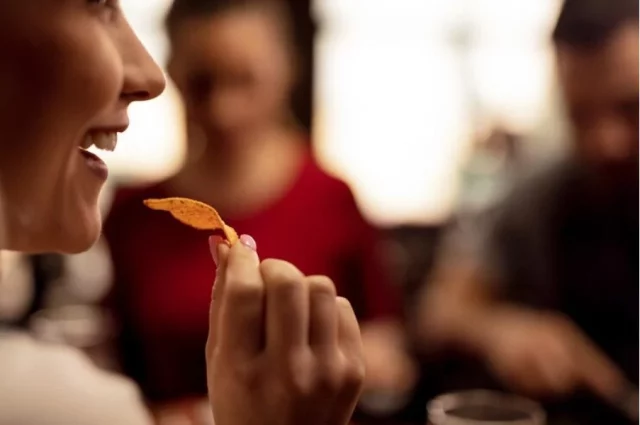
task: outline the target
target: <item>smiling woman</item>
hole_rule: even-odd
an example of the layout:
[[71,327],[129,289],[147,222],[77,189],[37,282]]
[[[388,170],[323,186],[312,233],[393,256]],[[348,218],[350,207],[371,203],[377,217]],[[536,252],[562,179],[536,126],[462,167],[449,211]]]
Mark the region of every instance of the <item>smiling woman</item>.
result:
[[[3,184],[0,209],[0,248],[32,252],[56,251],[73,252],[85,250],[97,239],[100,231],[98,196],[107,176],[107,167],[99,157],[83,149],[93,145],[110,150],[115,149],[117,134],[128,127],[127,108],[131,102],[151,99],[159,95],[164,87],[164,77],[135,36],[120,11],[117,1],[57,0],[41,0],[36,3],[8,0],[0,3],[0,67],[2,74],[0,81],[0,180]],[[84,357],[70,348],[40,344],[23,333],[0,328],[0,423],[19,423],[27,425],[40,423],[91,424],[127,423],[138,425],[149,425],[149,419],[134,385],[128,381],[99,371]]]
[[[94,147],[89,150],[99,154],[109,167],[111,180],[131,182],[155,180],[163,179],[175,172],[183,162],[185,153],[184,130],[182,123],[182,106],[175,87],[168,81],[167,89],[157,98],[143,104],[133,105],[129,110],[131,124],[126,133],[119,135],[117,149],[113,152],[99,152]],[[170,0],[121,0],[121,7],[139,38],[159,65],[167,62],[167,42],[162,26],[164,16],[170,4]]]
[[[117,133],[127,129],[129,104],[158,97],[165,87],[164,77],[125,19],[117,0],[4,0],[0,2],[0,125],[0,181],[4,186],[6,241],[2,248],[27,252],[78,252],[88,249],[100,235],[101,223],[98,198],[107,176],[106,166],[100,158],[84,149],[92,145],[112,149]],[[346,424],[355,404],[364,376],[360,332],[350,303],[336,297],[333,283],[324,276],[306,277],[294,265],[281,261],[260,262],[252,238],[244,235],[231,251],[212,243],[209,252],[222,268],[208,324],[217,338],[208,338],[207,369],[216,420],[221,425],[298,424],[302,415],[315,419],[309,425]],[[133,384],[126,379],[101,372],[87,359],[71,348],[38,343],[26,334],[1,329],[0,336],[0,424],[94,424],[149,425],[150,419]],[[270,338],[266,347],[260,336],[266,334],[268,324]],[[280,363],[289,358],[296,367]],[[243,377],[238,370],[252,371]]]
[[26,251],[60,251],[77,252],[88,248],[99,236],[100,220],[97,204],[98,196],[107,175],[106,165],[96,156],[78,148],[90,142],[109,149],[114,145],[115,134],[128,127],[127,107],[134,101],[148,100],[159,95],[165,86],[163,74],[139,42],[121,14],[116,1],[43,0],[35,8],[13,0],[3,3],[0,15],[0,38],[3,48],[0,66],[4,74],[0,84],[0,103],[3,153],[0,157],[0,176],[4,182],[7,201],[8,241],[11,248]]

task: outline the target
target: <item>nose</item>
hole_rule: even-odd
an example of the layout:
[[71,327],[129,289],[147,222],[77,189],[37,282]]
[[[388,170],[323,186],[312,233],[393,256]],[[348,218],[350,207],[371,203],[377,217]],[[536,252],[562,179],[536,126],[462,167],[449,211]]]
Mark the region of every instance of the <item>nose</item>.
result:
[[125,37],[122,48],[122,52],[124,69],[124,82],[121,97],[128,103],[139,101],[145,101],[153,99],[159,96],[164,90],[166,86],[166,80],[164,74],[157,63],[153,59],[129,26],[128,29],[130,37]]
[[211,94],[207,105],[206,116],[209,123],[220,130],[227,130],[233,127],[237,118],[239,109],[242,107],[238,105],[238,101],[233,94],[221,90]]
[[594,144],[599,156],[602,160],[615,162],[629,158],[633,153],[637,145],[637,140],[632,132],[628,129],[623,120],[617,119],[602,120],[598,127],[594,130],[593,139]]

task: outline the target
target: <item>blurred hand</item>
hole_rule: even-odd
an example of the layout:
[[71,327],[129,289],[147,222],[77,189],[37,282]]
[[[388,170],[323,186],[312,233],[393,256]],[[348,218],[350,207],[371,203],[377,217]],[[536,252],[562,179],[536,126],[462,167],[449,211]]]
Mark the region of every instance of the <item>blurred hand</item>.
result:
[[366,369],[367,373],[364,384],[364,391],[380,391],[403,394],[411,390],[416,382],[418,374],[417,364],[407,351],[402,327],[393,323],[382,322],[382,323],[373,322],[362,325],[362,336]]
[[544,314],[512,310],[495,315],[487,325],[488,332],[484,344],[483,353],[490,366],[499,378],[514,389],[532,396],[550,397],[567,395],[578,389],[588,389],[606,400],[613,401],[625,384],[624,377],[614,364],[570,321],[560,315]]
[[154,406],[151,408],[155,421],[155,425],[214,425],[211,409],[208,399],[195,398],[175,401]]
[[336,425],[348,423],[360,392],[364,375],[364,365],[359,327],[350,304],[344,298],[337,298],[334,284],[326,277],[305,276],[294,266],[284,261],[266,260],[260,263],[253,240],[244,236],[230,250],[226,245],[213,243],[212,253],[217,260],[218,269],[210,315],[210,331],[206,349],[209,393],[216,425],[300,425]]

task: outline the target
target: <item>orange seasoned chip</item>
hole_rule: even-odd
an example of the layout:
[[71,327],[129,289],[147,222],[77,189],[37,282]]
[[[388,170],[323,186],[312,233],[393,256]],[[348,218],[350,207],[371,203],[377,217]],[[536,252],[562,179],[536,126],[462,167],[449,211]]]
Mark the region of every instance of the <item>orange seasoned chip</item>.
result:
[[231,227],[226,225],[216,210],[212,207],[204,203],[186,198],[173,197],[162,199],[149,199],[144,201],[145,205],[154,210],[167,211],[175,218],[181,222],[196,229],[216,231],[222,232],[227,241],[232,245],[238,240],[238,236],[235,230]]

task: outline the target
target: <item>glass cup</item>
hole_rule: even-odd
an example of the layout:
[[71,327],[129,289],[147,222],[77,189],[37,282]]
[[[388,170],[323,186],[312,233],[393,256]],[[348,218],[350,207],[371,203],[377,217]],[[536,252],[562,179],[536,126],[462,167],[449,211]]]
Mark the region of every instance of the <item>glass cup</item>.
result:
[[507,394],[483,390],[469,391],[442,395],[429,402],[427,406],[429,425],[546,425],[546,416],[540,405],[530,400]]

